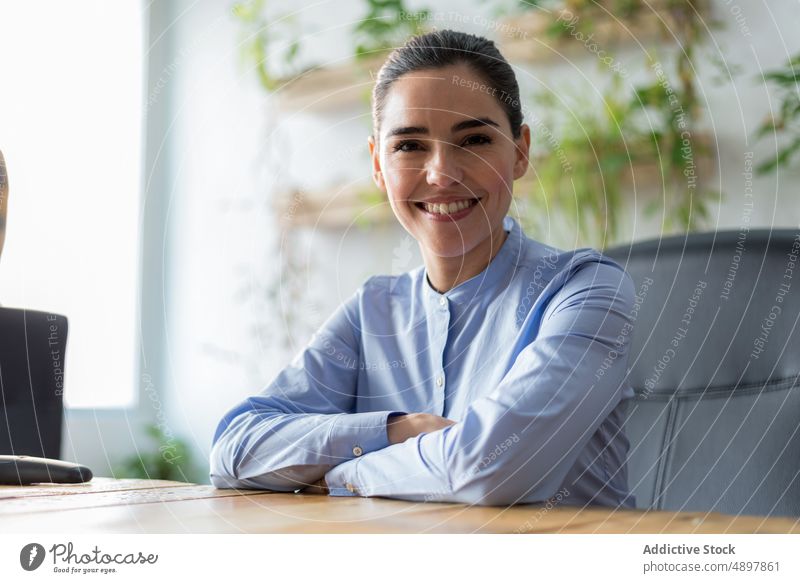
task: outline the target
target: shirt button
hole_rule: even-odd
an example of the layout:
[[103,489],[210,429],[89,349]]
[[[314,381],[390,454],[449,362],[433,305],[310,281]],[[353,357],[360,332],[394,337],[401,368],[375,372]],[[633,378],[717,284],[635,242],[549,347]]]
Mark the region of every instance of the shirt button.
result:
[[349,492],[353,493],[355,492],[355,488],[353,484],[349,483],[348,482],[345,486],[346,488]]
[[362,447],[356,446],[354,448],[353,446],[352,453],[356,456],[361,456],[363,453]]
[[439,302],[441,306],[445,306],[447,302],[445,298],[446,297],[441,297],[439,301]]
[[436,382],[437,386],[441,387],[442,386],[444,381],[443,378],[444,377],[439,376],[436,380]]

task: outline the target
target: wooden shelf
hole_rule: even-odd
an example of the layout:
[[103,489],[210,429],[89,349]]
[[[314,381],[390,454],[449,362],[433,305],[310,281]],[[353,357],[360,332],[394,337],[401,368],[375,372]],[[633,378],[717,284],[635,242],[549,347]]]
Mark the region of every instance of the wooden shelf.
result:
[[366,59],[353,61],[330,67],[320,67],[309,70],[295,77],[282,79],[279,83],[280,88],[275,94],[278,107],[285,111],[295,111],[308,110],[318,112],[334,111],[346,107],[351,107],[362,101],[367,107],[376,76],[388,53],[373,56]]
[[[662,188],[662,183],[666,182],[667,189],[670,185],[671,177],[663,175],[657,159],[649,159],[645,161],[634,161],[626,164],[621,174],[621,182],[623,187],[650,190]],[[712,135],[704,133],[693,134],[692,142],[694,154],[692,159],[695,165],[694,171],[699,184],[710,179],[716,168],[716,145]],[[523,189],[528,192],[536,187],[535,169],[537,163],[535,159],[524,177],[515,183],[517,192]],[[630,143],[629,147],[633,152],[636,148],[636,144]],[[662,156],[668,156],[669,152],[662,151]],[[596,163],[599,173],[599,159]],[[598,152],[598,157],[603,155]]]
[[[626,45],[635,45],[656,40],[675,40],[671,34],[665,34],[665,30],[680,30],[681,26],[669,10],[667,0],[651,0],[652,10],[644,10],[635,16],[619,18],[609,14],[601,8],[583,8],[579,20],[573,21],[568,9],[547,11],[532,9],[512,18],[506,19],[498,29],[500,33],[497,42],[499,50],[511,62],[538,62],[557,59],[560,55],[593,54],[586,45],[585,37],[592,34],[589,44],[596,43],[598,50],[612,51]],[[570,31],[565,31],[563,36],[553,36],[549,30],[560,18],[564,23],[575,22]],[[592,21],[592,32],[583,32],[581,24],[586,21]],[[695,1],[695,6],[701,13],[706,1]]]
[[[363,103],[367,107],[377,73],[388,55],[388,51],[365,59],[349,61],[335,66],[313,68],[297,76],[283,79],[279,82],[280,89],[274,93],[279,107],[286,111],[300,111],[329,112]],[[559,55],[593,55],[582,41],[567,34],[562,37],[554,37],[547,31],[563,12],[559,11],[530,10],[519,15],[503,19],[498,29],[497,43],[500,50],[511,63],[539,62],[557,59]],[[618,19],[597,8],[585,19],[593,22],[592,39],[602,49],[608,51],[624,46],[661,39],[672,40],[673,36],[664,34],[664,28],[675,30],[680,28],[673,15],[667,8],[668,0],[651,0],[652,11],[644,11],[632,18]],[[701,13],[705,11],[706,0],[695,0],[695,5]],[[574,30],[580,30],[578,21]]]

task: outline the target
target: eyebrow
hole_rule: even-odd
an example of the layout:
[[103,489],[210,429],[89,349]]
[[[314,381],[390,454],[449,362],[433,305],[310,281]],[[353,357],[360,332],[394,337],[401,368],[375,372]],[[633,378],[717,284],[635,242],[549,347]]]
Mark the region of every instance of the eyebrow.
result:
[[[500,126],[490,118],[486,117],[470,119],[454,124],[451,128],[452,133],[475,127],[491,126],[498,127]],[[429,134],[428,128],[416,126],[407,126],[405,127],[398,127],[389,131],[386,137],[389,138],[400,135],[417,134]]]

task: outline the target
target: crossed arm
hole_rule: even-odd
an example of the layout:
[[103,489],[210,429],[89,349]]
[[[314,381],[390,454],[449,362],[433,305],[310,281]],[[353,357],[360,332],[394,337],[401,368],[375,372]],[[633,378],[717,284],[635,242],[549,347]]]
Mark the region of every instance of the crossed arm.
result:
[[[424,433],[429,433],[453,425],[455,421],[439,416],[426,413],[405,414],[393,415],[387,420],[387,435],[389,443],[393,445],[400,443]],[[324,476],[305,489],[304,492],[314,494],[329,494],[330,490]]]
[[[350,326],[357,303],[350,301],[337,311],[305,350],[276,378],[262,395],[250,398],[227,414],[218,426],[211,452],[211,481],[218,487],[255,488],[290,491],[324,483],[332,495],[382,496],[412,500],[430,500],[499,505],[545,500],[555,493],[591,436],[619,402],[627,364],[628,334],[620,334],[630,324],[634,290],[629,277],[616,267],[592,261],[580,266],[564,287],[555,294],[518,351],[512,367],[495,389],[471,404],[457,424],[432,415],[415,415],[400,411],[355,413],[353,389],[358,371],[342,363],[358,361],[358,343]],[[612,352],[616,356],[601,376],[596,374]]]

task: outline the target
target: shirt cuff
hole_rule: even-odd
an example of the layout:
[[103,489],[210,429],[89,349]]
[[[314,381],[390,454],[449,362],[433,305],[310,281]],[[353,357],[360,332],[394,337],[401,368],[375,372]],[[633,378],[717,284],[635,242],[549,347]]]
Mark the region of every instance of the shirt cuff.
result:
[[401,412],[385,411],[373,412],[337,415],[332,424],[328,439],[329,449],[329,457],[335,465],[360,457],[364,454],[382,449],[390,445],[387,430],[387,420],[390,415],[399,414]]
[[357,466],[362,458],[357,458],[341,464],[326,472],[325,480],[328,490],[329,496],[359,496],[363,495],[359,490],[357,486],[358,482],[357,477]]
[[[346,459],[345,463],[340,463],[326,473],[325,480],[330,496],[354,496],[365,495],[358,489],[357,466],[364,454],[380,450],[390,446],[387,424],[389,418],[398,415],[404,415],[408,413],[397,411],[383,411],[385,412],[351,414],[343,415],[336,419],[332,427],[329,443],[331,444],[331,455],[338,455]],[[345,450],[352,446],[349,452]]]

